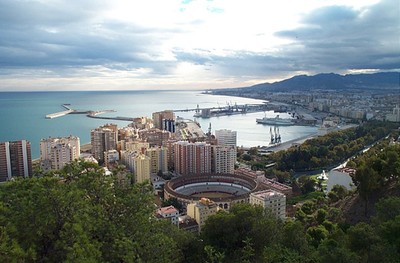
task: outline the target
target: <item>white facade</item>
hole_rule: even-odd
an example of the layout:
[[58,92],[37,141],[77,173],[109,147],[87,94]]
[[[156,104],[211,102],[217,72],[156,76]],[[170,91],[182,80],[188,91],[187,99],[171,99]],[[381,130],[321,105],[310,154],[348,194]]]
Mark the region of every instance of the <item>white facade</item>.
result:
[[118,161],[119,161],[119,152],[116,150],[110,150],[106,152],[104,152],[104,162],[106,166],[107,166]]
[[215,133],[216,138],[218,143],[218,145],[224,145],[231,146],[236,148],[237,144],[237,133],[238,132],[225,129],[221,129],[223,130],[216,130]]
[[68,137],[51,137],[46,139],[42,139],[40,143],[41,165],[43,170],[47,171],[52,170],[58,170],[63,168],[67,164],[74,160],[79,159],[80,155],[80,139],[75,136],[70,136]]
[[169,219],[173,225],[178,225],[179,221],[179,212],[173,205],[166,207],[163,207],[157,210],[157,214],[161,217],[165,219]]
[[218,145],[214,145],[212,146],[213,156],[213,161],[212,159],[213,165],[213,172],[218,173],[233,173],[234,171],[234,167],[236,160],[236,149],[230,146]]
[[269,211],[272,214],[279,218],[284,219],[286,216],[286,196],[283,194],[273,190],[262,190],[264,191],[255,192],[250,194],[250,204],[256,205],[260,205],[265,209]]

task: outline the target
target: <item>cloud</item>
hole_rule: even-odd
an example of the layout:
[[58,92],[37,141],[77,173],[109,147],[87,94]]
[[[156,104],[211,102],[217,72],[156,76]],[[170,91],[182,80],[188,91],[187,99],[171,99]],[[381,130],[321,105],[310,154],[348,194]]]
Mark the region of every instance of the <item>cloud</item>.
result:
[[399,20],[398,7],[395,0],[385,0],[373,5],[325,5],[336,1],[327,0],[323,2],[311,0],[306,4],[283,0],[276,3],[254,0],[251,5],[246,1],[230,1],[221,0],[209,1],[173,0],[169,1],[91,0],[74,1],[52,0],[0,0],[0,90],[8,90],[14,85],[30,87],[28,83],[36,83],[35,87],[53,85],[59,81],[65,83],[55,86],[88,87],[93,83],[110,87],[147,87],[178,86],[227,87],[292,76],[299,73],[342,72],[358,69],[392,70],[400,68],[400,60],[398,52],[398,28]]
[[384,70],[400,68],[400,58],[398,50],[399,45],[398,32],[398,27],[400,20],[398,9],[398,2],[390,0],[385,0],[377,4],[359,9],[354,9],[347,6],[330,6],[317,9],[305,16],[302,20],[303,26],[292,30],[281,31],[276,33],[277,37],[282,37],[290,39],[292,43],[283,47],[283,54],[291,58],[304,69],[314,72],[319,72],[327,70],[334,71],[342,71],[354,69],[380,69]]

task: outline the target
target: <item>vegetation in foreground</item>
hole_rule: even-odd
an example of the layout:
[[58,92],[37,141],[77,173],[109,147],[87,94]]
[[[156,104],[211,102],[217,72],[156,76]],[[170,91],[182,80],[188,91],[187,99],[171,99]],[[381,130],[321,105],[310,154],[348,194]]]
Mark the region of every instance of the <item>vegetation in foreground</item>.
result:
[[[263,209],[246,204],[235,205],[230,212],[219,212],[207,221],[200,236],[185,232],[164,221],[156,220],[153,214],[155,210],[151,188],[145,184],[132,184],[129,175],[120,173],[116,176],[106,176],[103,169],[96,165],[80,161],[66,166],[62,171],[27,179],[19,179],[0,185],[0,262],[7,262],[335,262],[339,259],[343,262],[397,262],[400,257],[400,199],[399,195],[400,155],[400,145],[389,145],[381,143],[349,164],[358,169],[355,177],[356,193],[349,193],[341,187],[337,187],[325,197],[319,196],[304,202],[293,218],[283,222],[272,217]],[[349,207],[346,203],[352,195],[357,196],[375,212],[365,220],[351,225],[345,219],[351,212],[340,208],[340,201],[343,207]]]

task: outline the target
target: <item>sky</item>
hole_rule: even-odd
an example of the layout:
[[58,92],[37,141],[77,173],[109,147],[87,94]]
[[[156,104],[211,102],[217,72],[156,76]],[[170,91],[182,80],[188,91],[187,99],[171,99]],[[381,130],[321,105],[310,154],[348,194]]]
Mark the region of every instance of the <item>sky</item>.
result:
[[140,0],[0,0],[0,91],[105,90],[186,89],[205,89],[243,87],[265,82],[273,82],[302,74],[310,75],[333,72],[340,74],[398,71],[400,67],[400,2],[396,0],[281,0],[277,1],[259,0]]

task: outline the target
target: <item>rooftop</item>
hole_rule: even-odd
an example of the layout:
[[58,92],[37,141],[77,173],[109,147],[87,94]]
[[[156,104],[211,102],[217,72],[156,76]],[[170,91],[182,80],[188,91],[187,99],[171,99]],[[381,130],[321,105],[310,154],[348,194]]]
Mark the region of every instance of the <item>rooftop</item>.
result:
[[159,211],[159,213],[164,214],[177,213],[178,211],[174,206],[170,205],[170,206],[160,208]]
[[275,196],[284,196],[284,194],[268,189],[269,190],[265,190],[257,192],[252,193],[251,195],[253,195],[264,199]]

